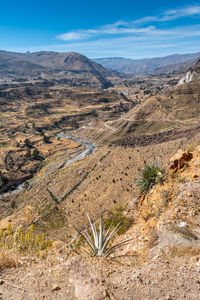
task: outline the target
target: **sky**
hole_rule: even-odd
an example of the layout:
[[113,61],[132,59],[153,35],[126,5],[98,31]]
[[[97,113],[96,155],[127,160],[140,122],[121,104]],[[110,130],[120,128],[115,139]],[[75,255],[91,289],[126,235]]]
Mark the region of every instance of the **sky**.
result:
[[200,1],[176,0],[161,1],[127,0],[49,0],[12,0],[8,1],[4,0],[0,0],[0,49],[19,52],[52,51],[66,52],[72,51],[81,53],[91,58],[110,57],[128,57],[137,59],[142,58],[159,57],[179,53],[179,54],[200,52]]

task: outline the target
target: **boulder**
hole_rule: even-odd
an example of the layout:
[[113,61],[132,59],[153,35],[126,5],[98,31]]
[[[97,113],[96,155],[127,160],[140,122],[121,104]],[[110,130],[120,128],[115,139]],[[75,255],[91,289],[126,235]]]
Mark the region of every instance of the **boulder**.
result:
[[188,151],[179,150],[170,160],[170,171],[171,169],[174,173],[175,172],[179,170],[185,166],[189,160],[191,160],[193,156],[192,153],[191,153]]

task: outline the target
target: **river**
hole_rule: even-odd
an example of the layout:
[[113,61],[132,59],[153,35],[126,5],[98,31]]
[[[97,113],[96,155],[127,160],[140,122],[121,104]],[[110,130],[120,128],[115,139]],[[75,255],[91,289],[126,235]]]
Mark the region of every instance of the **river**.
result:
[[[67,160],[60,166],[57,168],[59,169],[63,168],[77,161],[82,159],[91,154],[92,154],[96,146],[92,143],[84,139],[77,137],[73,136],[69,136],[63,131],[58,133],[55,136],[57,137],[69,139],[79,143],[82,143],[84,146],[84,150],[80,153],[72,158],[71,158]],[[3,193],[0,196],[0,198],[3,198],[24,190],[26,186],[25,182],[20,184],[11,191]],[[47,174],[43,176],[42,177],[42,178],[36,180],[29,183],[29,187],[31,187],[39,182],[47,176]]]

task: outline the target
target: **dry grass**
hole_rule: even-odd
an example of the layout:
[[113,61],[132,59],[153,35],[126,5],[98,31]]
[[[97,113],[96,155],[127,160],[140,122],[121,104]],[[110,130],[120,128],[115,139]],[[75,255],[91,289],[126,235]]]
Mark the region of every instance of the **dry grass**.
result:
[[150,248],[154,247],[157,243],[158,239],[158,234],[156,230],[155,229],[151,229],[150,233],[150,237],[148,241],[148,247]]
[[195,247],[189,246],[185,247],[181,246],[172,246],[174,247],[169,247],[167,253],[166,253],[168,257],[174,258],[175,257],[188,257],[199,256],[200,254],[200,247]]
[[192,143],[187,145],[186,145],[184,149],[186,150],[184,151],[193,152],[197,146],[197,143]]
[[162,192],[161,190],[161,195],[163,206],[166,207],[170,201],[170,194],[169,190],[163,190]]
[[145,208],[143,208],[141,212],[141,216],[144,220],[146,222],[151,218],[155,217],[156,216],[155,212],[151,210],[147,207]]
[[170,225],[170,230],[174,232],[174,233],[178,233],[184,237],[186,239],[198,240],[198,236],[188,227],[180,227],[176,225],[172,225],[171,227]]
[[117,234],[121,235],[125,233],[132,225],[134,221],[133,219],[124,215],[123,212],[125,208],[124,209],[121,205],[120,207],[115,209],[111,212],[109,217],[105,219],[104,224],[105,224],[105,228],[108,229],[111,224],[112,228],[116,227],[119,222],[120,222],[121,226],[122,227],[118,230]]
[[10,268],[17,267],[17,264],[16,259],[13,253],[12,252],[4,251],[4,250],[0,252],[0,271],[5,269]]

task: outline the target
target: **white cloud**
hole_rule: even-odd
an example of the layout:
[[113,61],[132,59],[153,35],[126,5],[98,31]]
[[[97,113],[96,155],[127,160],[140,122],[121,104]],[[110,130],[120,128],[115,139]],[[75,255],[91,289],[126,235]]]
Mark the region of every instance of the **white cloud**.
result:
[[[107,24],[97,28],[82,30],[71,31],[61,34],[56,38],[63,41],[54,45],[49,45],[34,47],[29,47],[20,51],[31,51],[46,50],[67,52],[72,51],[79,52],[90,57],[98,57],[119,56],[137,58],[163,56],[175,53],[179,53],[200,52],[200,24],[183,26],[175,27],[174,23],[166,26],[159,27],[161,22],[169,21],[184,17],[188,17],[200,15],[200,6],[195,6],[165,11],[160,16],[149,16],[129,22],[121,21],[111,24]],[[17,49],[7,49],[9,50],[13,50],[17,51]]]
[[166,11],[160,19],[161,21],[172,20],[177,19],[183,17],[188,17],[196,15],[200,15],[200,6],[196,5],[198,6],[192,6],[184,8],[177,9],[171,10]]
[[58,39],[65,41],[81,40],[87,39],[92,36],[91,35],[91,33],[90,35],[88,31],[83,32],[85,31],[79,31],[75,32],[70,32],[62,34],[57,36]]
[[156,35],[161,33],[165,34],[166,31],[157,29],[155,26],[140,27],[141,24],[147,24],[153,22],[163,22],[178,19],[184,17],[189,17],[197,15],[200,15],[200,5],[195,5],[197,6],[193,6],[171,10],[167,10],[158,16],[147,16],[143,18],[129,22],[121,21],[111,24],[104,25],[100,27],[93,29],[80,30],[72,31],[58,35],[57,38],[63,41],[77,41],[86,40],[92,38],[100,38],[107,35],[118,35],[143,34],[147,33],[152,35]]
[[143,33],[147,33],[151,32],[152,34],[157,32],[155,31],[157,31],[155,27],[154,26],[150,26],[142,28],[137,28],[128,23],[123,22],[118,22],[116,23],[102,26],[97,29],[79,30],[73,32],[69,32],[58,35],[57,38],[58,39],[65,41],[82,40],[88,39],[94,37],[99,37],[109,35],[115,35],[130,34],[134,33],[137,34]]
[[200,25],[194,25],[192,26],[187,26],[174,28],[170,30],[160,31],[152,27],[151,32],[156,31],[155,35],[147,32],[140,34],[135,34],[124,36],[122,35],[118,36],[104,37],[97,39],[81,41],[79,42],[75,40],[71,42],[69,42],[51,45],[42,45],[35,47],[31,47],[24,49],[7,49],[13,51],[37,51],[41,50],[66,52],[71,51],[79,52],[90,57],[98,57],[119,56],[137,58],[163,56],[176,53],[181,53],[200,52]]
[[163,22],[167,21],[174,20],[185,17],[191,17],[196,15],[200,15],[200,5],[195,5],[197,6],[191,6],[183,8],[179,8],[171,10],[168,10],[157,16],[147,16],[143,18],[133,21],[133,23],[138,24],[142,24],[152,22]]

